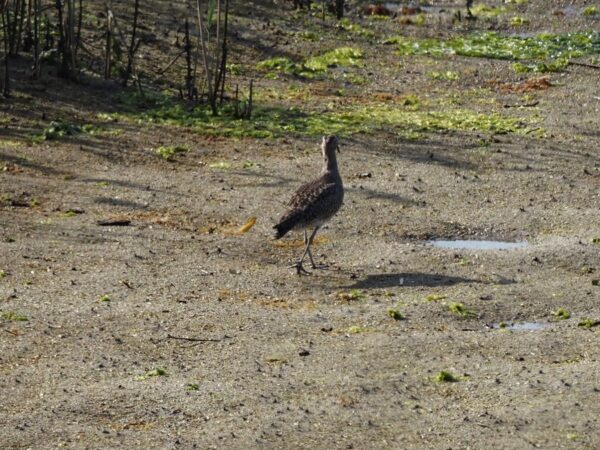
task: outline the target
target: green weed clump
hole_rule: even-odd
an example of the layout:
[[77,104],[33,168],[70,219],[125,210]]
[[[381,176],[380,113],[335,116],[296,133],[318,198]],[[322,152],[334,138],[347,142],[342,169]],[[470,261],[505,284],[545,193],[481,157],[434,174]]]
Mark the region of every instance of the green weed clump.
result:
[[351,326],[346,330],[348,334],[359,334],[367,331],[367,329],[366,328],[361,326],[355,325],[356,326]]
[[231,75],[240,75],[243,73],[243,69],[241,65],[239,64],[231,63],[227,63],[226,66],[226,71]]
[[155,369],[148,371],[144,374],[137,377],[136,378],[137,381],[142,381],[152,377],[168,376],[168,374],[166,370],[162,368],[155,368]]
[[508,11],[505,7],[489,6],[483,3],[479,3],[475,5],[471,8],[472,14],[477,17],[481,17],[485,18],[496,17]]
[[525,64],[517,62],[511,64],[512,69],[517,73],[542,73],[559,72],[563,70],[568,66],[569,60],[565,58],[560,58],[549,62],[545,62]]
[[600,325],[600,320],[591,319],[587,318],[583,318],[579,321],[578,326],[580,327],[590,329],[593,327]]
[[273,58],[259,62],[256,66],[258,70],[267,71],[267,76],[271,78],[275,78],[280,74],[292,74],[306,78],[313,78],[327,74],[328,68],[335,67],[344,67],[359,66],[363,55],[360,50],[350,47],[340,47],[318,56],[312,57],[299,64],[295,63],[288,58],[280,57]]
[[371,31],[359,25],[352,22],[347,18],[343,18],[338,22],[338,26],[342,29],[348,32],[362,37],[369,38],[374,37],[374,33]]
[[556,311],[552,311],[552,315],[553,315],[559,320],[565,320],[570,318],[570,313],[563,308],[561,307],[559,307]]
[[388,317],[389,317],[397,321],[405,319],[405,316],[397,309],[388,309],[387,313]]
[[40,143],[44,141],[57,140],[65,137],[74,136],[84,133],[90,135],[110,135],[114,136],[120,134],[122,130],[109,130],[102,128],[100,128],[92,124],[85,124],[81,126],[77,124],[69,123],[61,121],[52,121],[47,127],[43,129],[41,133],[33,136],[32,139],[34,143]]
[[463,303],[453,302],[448,307],[450,312],[458,316],[465,318],[471,317],[475,315],[475,313],[467,308]]
[[340,300],[347,301],[359,300],[363,298],[365,294],[361,291],[357,289],[354,289],[348,292],[342,292],[337,295]]
[[458,377],[451,372],[450,371],[442,370],[435,377],[435,381],[442,383],[451,382],[456,382],[460,381],[459,377]]
[[442,72],[433,71],[428,73],[429,77],[435,80],[454,81],[459,79],[459,76],[457,72],[452,71],[448,71]]
[[12,312],[3,312],[1,316],[3,319],[11,321],[27,321],[29,320],[26,316],[22,315]]
[[79,125],[68,123],[60,121],[52,121],[49,126],[43,129],[41,134],[34,136],[34,141],[38,142],[46,140],[55,140],[67,136],[72,136],[80,133],[84,130]]
[[319,56],[310,58],[304,63],[304,68],[310,71],[318,73],[327,71],[328,68],[336,66],[346,67],[353,66],[359,66],[363,55],[359,49],[355,49],[351,47],[341,47],[325,53]]
[[155,149],[155,153],[161,158],[168,161],[171,161],[175,155],[189,151],[187,147],[180,145],[174,146],[162,146]]
[[510,19],[510,25],[516,27],[526,25],[530,23],[529,19],[526,18],[521,16],[515,16]]
[[594,5],[591,5],[584,8],[583,13],[584,16],[593,16],[598,14],[600,12],[599,11],[598,7]]
[[297,65],[288,58],[282,57],[276,57],[271,59],[263,60],[256,64],[256,68],[259,70],[265,70],[288,74],[295,73]]

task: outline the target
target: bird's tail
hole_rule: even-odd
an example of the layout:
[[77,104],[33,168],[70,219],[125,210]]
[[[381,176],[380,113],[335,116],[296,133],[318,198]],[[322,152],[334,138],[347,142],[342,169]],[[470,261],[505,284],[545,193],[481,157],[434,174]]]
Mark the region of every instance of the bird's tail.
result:
[[291,217],[283,218],[280,222],[273,227],[275,230],[274,239],[279,239],[287,234],[294,226],[296,221],[294,216]]

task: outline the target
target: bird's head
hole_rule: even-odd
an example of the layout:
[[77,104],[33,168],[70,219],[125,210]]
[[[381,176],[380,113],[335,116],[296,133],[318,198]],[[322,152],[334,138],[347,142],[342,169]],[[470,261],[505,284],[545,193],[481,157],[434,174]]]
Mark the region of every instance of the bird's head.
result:
[[333,135],[328,136],[323,136],[322,145],[322,149],[324,157],[331,155],[335,155],[336,149],[339,153],[339,142],[337,136]]

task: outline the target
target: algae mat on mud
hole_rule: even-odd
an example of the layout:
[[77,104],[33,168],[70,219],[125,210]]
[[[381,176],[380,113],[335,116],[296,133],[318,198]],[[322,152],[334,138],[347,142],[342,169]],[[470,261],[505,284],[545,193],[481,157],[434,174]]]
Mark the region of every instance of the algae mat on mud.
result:
[[536,136],[544,131],[533,126],[533,120],[527,121],[520,117],[505,115],[497,113],[481,113],[467,109],[446,108],[438,110],[422,110],[419,105],[413,102],[392,104],[381,102],[367,104],[357,103],[331,108],[325,111],[314,111],[291,107],[287,108],[265,104],[259,104],[254,108],[252,120],[234,118],[230,110],[224,109],[218,116],[213,116],[206,107],[196,107],[188,108],[183,104],[170,98],[161,98],[139,109],[135,108],[126,113],[116,115],[120,119],[165,124],[193,128],[200,134],[213,136],[271,138],[289,134],[311,136],[334,133],[346,136],[361,133],[368,134],[385,130],[405,137],[418,138],[420,133],[433,132],[464,132],[475,131],[502,134],[512,133],[529,134],[535,131]]
[[531,65],[516,64],[514,68],[518,71],[533,71],[542,72],[562,70],[570,59],[595,54],[600,54],[600,33],[595,31],[583,32],[556,34],[544,33],[532,36],[519,36],[515,35],[505,36],[495,32],[486,32],[454,37],[446,40],[432,38],[416,39],[399,36],[388,39],[385,43],[397,45],[398,55],[429,55],[437,57],[455,55],[516,61],[527,60],[538,62]]

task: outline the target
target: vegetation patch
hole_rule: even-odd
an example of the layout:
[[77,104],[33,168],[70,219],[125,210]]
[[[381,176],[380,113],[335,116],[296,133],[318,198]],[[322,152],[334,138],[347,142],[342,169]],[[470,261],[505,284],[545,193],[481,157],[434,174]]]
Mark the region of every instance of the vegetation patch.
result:
[[500,115],[496,113],[490,114],[482,114],[467,110],[425,111],[418,111],[383,103],[368,105],[359,105],[325,114],[300,116],[285,125],[285,130],[302,134],[315,135],[330,133],[345,135],[360,133],[371,133],[387,128],[401,135],[422,132],[453,131],[480,131],[501,134],[517,132],[525,132],[526,127],[519,118]]
[[429,77],[435,80],[454,81],[459,79],[459,76],[457,72],[451,71],[437,72],[439,71],[432,71],[428,73]]
[[313,78],[325,75],[331,67],[344,67],[359,66],[363,55],[360,50],[350,47],[340,47],[325,53],[321,55],[309,58],[302,63],[296,64],[288,58],[278,57],[259,62],[256,66],[258,70],[267,71],[267,77],[272,78],[277,78],[279,74],[292,74],[306,78]]
[[517,27],[529,24],[530,23],[529,19],[526,18],[521,16],[513,16],[515,17],[511,17],[510,22],[511,26]]
[[[18,148],[24,146],[23,142],[16,141],[12,140],[7,140],[3,139],[0,141],[0,145],[5,148]],[[2,124],[2,122],[0,119],[0,124]]]
[[76,216],[78,214],[75,210],[69,209],[63,213],[63,216],[68,218]]
[[265,104],[255,104],[251,119],[236,118],[232,106],[223,107],[217,116],[212,115],[209,107],[188,105],[164,94],[152,94],[141,97],[134,93],[124,103],[126,112],[118,117],[127,120],[133,120],[192,128],[204,136],[270,138],[293,135],[302,136],[320,136],[324,134],[337,134],[343,136],[374,133],[384,130],[406,137],[418,138],[420,133],[457,131],[464,132],[488,132],[496,134],[518,133],[527,134],[537,131],[536,135],[543,135],[544,131],[540,127],[532,128],[522,118],[495,113],[485,114],[466,109],[447,109],[439,111],[423,111],[418,97],[408,95],[397,102],[371,100],[367,103],[360,99],[340,105],[333,109],[319,112],[301,109],[294,106],[287,108]]
[[600,325],[600,320],[585,318],[583,318],[579,321],[578,326],[580,327],[590,329],[593,327]]
[[351,47],[341,47],[325,53],[319,56],[310,58],[305,62],[304,67],[312,72],[319,73],[326,72],[328,68],[337,66],[342,67],[357,66],[361,65],[360,61],[363,57],[362,51]]
[[435,381],[442,383],[455,382],[461,381],[460,380],[460,378],[452,373],[452,372],[444,370],[442,370],[434,377]]
[[35,142],[39,142],[47,140],[55,140],[67,136],[72,136],[80,133],[83,131],[81,126],[74,124],[64,122],[60,121],[52,121],[49,126],[43,129],[40,135],[35,135],[33,139]]
[[174,146],[162,146],[155,149],[155,153],[161,158],[168,161],[172,160],[174,156],[180,153],[184,153],[188,151],[187,147],[180,145]]
[[367,329],[366,328],[361,326],[355,325],[356,326],[351,326],[345,331],[349,334],[358,334],[367,331]]
[[449,304],[449,311],[454,314],[460,317],[466,318],[475,316],[475,313],[467,308],[463,303],[453,302]]
[[552,310],[552,315],[556,317],[559,320],[565,320],[570,318],[570,313],[563,308],[561,307],[560,306],[557,310],[553,311]]
[[563,70],[567,67],[569,60],[564,58],[561,58],[550,62],[546,62],[525,64],[517,62],[511,64],[511,66],[516,73],[538,73],[559,72]]
[[1,316],[3,319],[11,321],[28,321],[28,319],[26,316],[12,312],[3,312]]
[[[396,44],[400,55],[430,55],[436,57],[455,55],[518,61],[523,60],[532,60],[541,65],[533,67],[530,71],[543,72],[562,70],[571,58],[600,53],[600,32],[590,31],[559,34],[544,33],[529,37],[513,36],[504,36],[494,32],[477,33],[444,40],[432,38],[424,39],[417,39],[400,36],[389,39],[385,42]],[[529,65],[516,66],[521,70]]]
[[257,63],[256,67],[258,70],[270,72],[290,74],[297,72],[297,66],[291,59],[283,57],[276,57],[270,59],[264,60],[258,63]]
[[483,3],[478,3],[471,8],[471,11],[474,16],[479,17],[486,18],[497,17],[502,14],[507,12],[507,8],[502,6],[489,6]]
[[343,30],[356,35],[367,38],[374,38],[374,33],[370,30],[366,29],[363,27],[350,21],[348,18],[342,18],[338,23],[339,28],[343,29]]
[[142,381],[153,377],[168,376],[168,375],[167,371],[163,368],[155,368],[155,369],[148,371],[144,374],[136,377],[137,382],[138,381]]
[[345,301],[350,301],[359,300],[363,298],[364,297],[364,293],[358,289],[354,289],[348,292],[342,292],[337,295],[338,299]]
[[74,136],[84,133],[92,136],[99,135],[108,135],[115,136],[121,134],[123,130],[108,130],[104,128],[98,127],[92,124],[87,124],[81,125],[60,121],[52,121],[47,127],[43,129],[41,133],[33,136],[32,139],[34,143],[40,143],[44,141],[57,140],[66,137]]
[[388,309],[387,313],[388,317],[389,317],[397,321],[406,319],[405,318],[405,316],[397,309],[396,309],[390,308],[392,309]]

